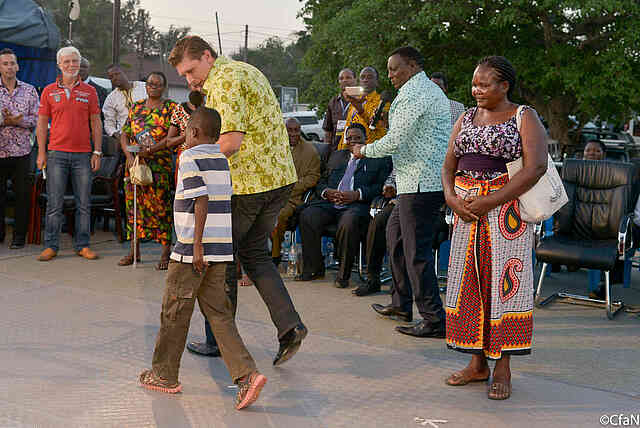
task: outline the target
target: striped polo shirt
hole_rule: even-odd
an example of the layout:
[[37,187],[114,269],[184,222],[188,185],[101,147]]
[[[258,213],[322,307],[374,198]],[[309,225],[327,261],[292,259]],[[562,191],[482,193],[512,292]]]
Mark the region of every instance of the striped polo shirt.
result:
[[202,144],[186,150],[180,156],[176,191],[174,205],[174,220],[177,240],[171,255],[171,259],[185,263],[193,263],[193,247],[195,224],[195,218],[194,211],[196,198],[203,196],[208,196],[208,212],[202,239],[205,262],[218,262],[233,261],[231,206],[232,187],[228,163],[226,158],[220,151],[219,144]]

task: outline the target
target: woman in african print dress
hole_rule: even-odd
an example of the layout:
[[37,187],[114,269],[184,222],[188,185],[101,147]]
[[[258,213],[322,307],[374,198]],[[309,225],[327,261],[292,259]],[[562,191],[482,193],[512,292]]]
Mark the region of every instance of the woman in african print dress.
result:
[[[127,159],[127,166],[125,174],[125,189],[127,216],[127,235],[130,240],[133,235],[133,186],[129,179],[129,170],[134,160],[134,155],[127,150],[128,145],[137,145],[141,146],[138,156],[143,159],[153,173],[153,184],[137,187],[137,217],[136,227],[138,240],[152,240],[160,243],[163,247],[160,261],[156,268],[165,271],[168,267],[172,234],[172,209],[173,171],[172,154],[166,145],[166,137],[169,129],[171,114],[176,106],[175,102],[162,98],[167,84],[165,75],[160,72],[151,72],[146,81],[147,99],[136,102],[131,109],[126,123],[122,130],[121,145]],[[133,241],[129,254],[121,259],[118,264],[124,266],[132,264],[134,255]],[[140,261],[139,244],[135,255]]]
[[[518,106],[510,101],[516,79],[515,70],[505,57],[486,57],[480,61],[473,75],[472,93],[478,104],[460,117],[453,129],[443,169],[443,184],[446,202],[455,213],[449,265],[446,304],[446,341],[449,348],[472,354],[470,365],[446,378],[447,385],[458,386],[471,382],[488,380],[490,371],[487,359],[497,360],[487,396],[491,399],[507,399],[511,393],[510,355],[530,353],[533,327],[533,273],[532,264],[533,226],[520,219],[518,197],[531,188],[546,171],[547,151],[545,131],[535,111],[526,107],[521,110],[521,128],[519,133],[515,116]],[[524,167],[510,181],[505,164],[520,157]]]

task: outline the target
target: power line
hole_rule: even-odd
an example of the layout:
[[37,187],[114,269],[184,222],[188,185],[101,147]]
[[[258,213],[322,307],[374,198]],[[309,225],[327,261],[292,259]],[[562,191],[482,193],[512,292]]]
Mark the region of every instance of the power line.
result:
[[[174,21],[173,25],[186,25],[183,23],[193,23],[212,24],[215,22],[212,20],[200,20],[191,18],[183,17],[175,17],[150,14],[151,18],[165,20],[169,20]],[[289,34],[297,32],[303,29],[296,29],[277,27],[272,27],[256,25],[249,24],[250,28],[260,28],[285,32],[288,32]],[[246,24],[238,24],[222,22],[223,26],[233,26],[245,28],[244,27]],[[175,23],[175,21],[181,22],[179,24]]]

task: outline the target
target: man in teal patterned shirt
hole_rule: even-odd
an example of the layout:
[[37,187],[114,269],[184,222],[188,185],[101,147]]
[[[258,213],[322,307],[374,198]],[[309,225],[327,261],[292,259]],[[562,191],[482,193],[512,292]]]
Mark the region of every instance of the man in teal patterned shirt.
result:
[[389,110],[389,131],[385,136],[366,146],[361,146],[354,151],[361,157],[382,157],[391,155],[396,172],[398,201],[389,219],[387,227],[387,244],[394,282],[391,305],[373,305],[374,310],[385,316],[394,316],[406,321],[412,321],[412,294],[423,320],[414,326],[397,326],[396,331],[414,336],[445,338],[445,316],[439,294],[432,250],[433,231],[440,208],[444,203],[440,172],[444,160],[451,128],[449,100],[436,84],[431,81],[423,70],[424,61],[422,55],[413,47],[403,47],[394,51],[388,59],[388,74],[392,83],[399,91]]

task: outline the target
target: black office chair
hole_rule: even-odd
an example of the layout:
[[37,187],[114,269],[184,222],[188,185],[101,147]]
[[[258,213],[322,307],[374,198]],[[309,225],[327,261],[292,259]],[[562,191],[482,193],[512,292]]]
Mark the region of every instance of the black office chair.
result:
[[[563,166],[562,179],[570,201],[554,215],[554,235],[542,239],[536,249],[536,259],[543,263],[537,287],[535,301],[537,306],[544,306],[559,298],[568,303],[584,303],[606,307],[607,318],[612,319],[624,306],[623,301],[612,302],[609,275],[618,257],[623,257],[634,248],[632,236],[632,220],[634,205],[637,198],[634,181],[636,174],[636,166],[629,163],[606,161],[588,161],[568,159]],[[542,288],[548,264],[561,264],[605,271],[605,300],[592,299],[588,297],[564,292],[555,293],[542,301]]]

